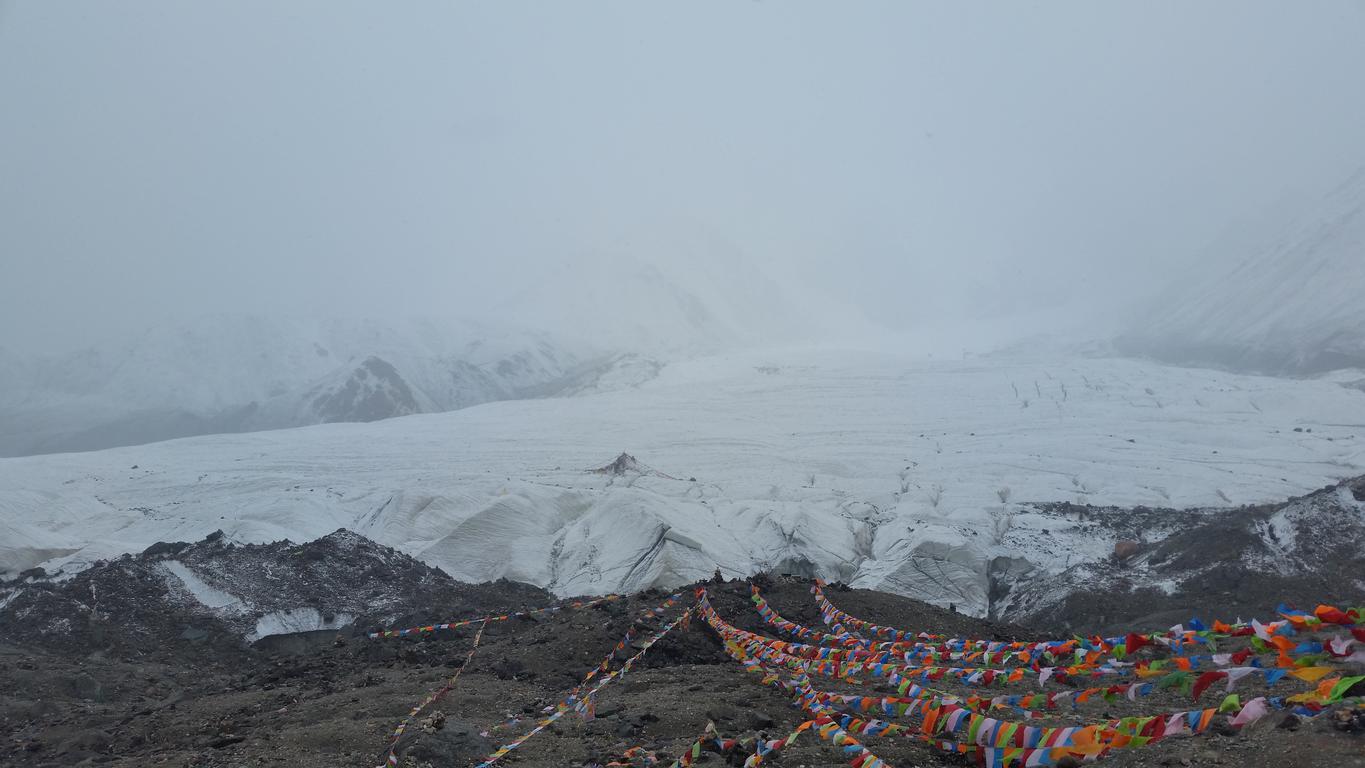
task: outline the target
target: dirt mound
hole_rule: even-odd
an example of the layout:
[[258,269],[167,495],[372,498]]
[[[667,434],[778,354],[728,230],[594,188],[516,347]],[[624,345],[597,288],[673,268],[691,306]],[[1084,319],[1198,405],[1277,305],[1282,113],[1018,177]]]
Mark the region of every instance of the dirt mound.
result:
[[632,455],[622,452],[618,457],[608,464],[588,471],[597,474],[609,475],[614,477],[648,475],[674,480],[678,479],[657,470],[641,462]]

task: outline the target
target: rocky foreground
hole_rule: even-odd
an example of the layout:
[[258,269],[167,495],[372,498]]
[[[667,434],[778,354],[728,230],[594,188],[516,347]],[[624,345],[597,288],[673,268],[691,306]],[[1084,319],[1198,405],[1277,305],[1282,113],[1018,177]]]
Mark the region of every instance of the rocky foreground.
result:
[[[30,766],[111,765],[166,766],[376,766],[388,757],[391,733],[413,708],[460,673],[450,690],[417,714],[393,748],[400,765],[473,766],[531,729],[611,653],[614,661],[580,690],[599,685],[590,719],[569,711],[499,760],[505,765],[668,765],[711,730],[696,763],[741,765],[753,742],[726,745],[725,740],[781,739],[810,718],[783,692],[735,662],[700,615],[678,624],[651,646],[649,639],[696,607],[691,588],[674,600],[659,590],[557,611],[542,610],[558,603],[540,589],[507,582],[471,586],[347,531],[309,543],[235,546],[216,538],[192,544],[164,543],[53,584],[31,575],[0,595],[0,764]],[[1111,765],[1365,766],[1365,714],[1347,697],[1312,719],[1278,708],[1244,728],[1228,725],[1235,711],[1216,716],[1202,735],[1168,739],[1103,758]],[[884,593],[832,587],[827,594],[841,609],[872,622],[962,637],[1032,640],[1070,631],[993,623]],[[1197,704],[1180,686],[1157,688],[1139,697],[1111,696],[1045,713],[1040,725],[1082,724],[1141,714],[1217,706],[1226,697],[1221,680]],[[784,637],[754,610],[749,581],[703,583],[718,616],[741,631]],[[791,621],[826,632],[807,580],[770,576],[755,578],[772,608]],[[889,765],[966,765],[975,760],[899,736],[857,737]],[[808,731],[763,760],[766,765],[808,766],[847,764],[839,749]],[[1082,676],[1056,675],[1040,686],[1036,673],[987,695],[1051,693],[1098,684]],[[485,623],[476,648],[478,625],[370,639],[371,631],[517,612],[531,613]],[[1236,687],[1242,701],[1312,690],[1314,685],[1290,677],[1271,685],[1255,674]],[[1092,615],[1114,621],[1131,593],[1094,591]],[[858,682],[823,681],[827,690],[881,696],[871,675],[857,674]],[[965,696],[979,684],[948,678],[933,686]],[[1224,615],[1215,591],[1197,608],[1206,619]],[[1364,673],[1339,660],[1328,660],[1337,677]],[[1217,649],[1228,653],[1251,647],[1239,637]],[[630,657],[638,657],[625,675],[611,676]],[[230,595],[214,585],[234,584]],[[996,718],[1021,717],[1005,709]]]

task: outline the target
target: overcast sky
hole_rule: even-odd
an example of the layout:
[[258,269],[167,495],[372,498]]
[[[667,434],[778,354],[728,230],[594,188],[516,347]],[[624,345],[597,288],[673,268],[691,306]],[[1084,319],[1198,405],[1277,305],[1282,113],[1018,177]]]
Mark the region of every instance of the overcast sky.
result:
[[535,276],[577,259],[639,259],[701,282],[757,271],[805,303],[825,294],[892,328],[915,329],[944,319],[1061,308],[1087,324],[1186,267],[1216,238],[1226,242],[1325,192],[1365,162],[1365,9],[1362,0],[1171,2],[630,2],[122,2],[0,1],[0,345],[23,350],[73,347],[171,315],[203,311],[486,314]]

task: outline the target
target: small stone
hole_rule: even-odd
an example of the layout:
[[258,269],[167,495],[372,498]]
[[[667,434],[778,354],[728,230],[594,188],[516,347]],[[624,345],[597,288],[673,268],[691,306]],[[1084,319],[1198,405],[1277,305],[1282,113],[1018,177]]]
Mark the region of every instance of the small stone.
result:
[[1365,730],[1365,717],[1359,709],[1354,711],[1351,709],[1343,708],[1335,711],[1332,715],[1331,724],[1334,729],[1347,732],[1358,730]]
[[638,728],[648,723],[656,722],[660,719],[650,711],[637,713],[628,720],[633,725]]
[[621,713],[625,708],[619,704],[610,704],[598,707],[595,711],[595,717],[600,718],[611,718]]
[[753,730],[765,730],[773,727],[775,723],[772,717],[763,712],[748,712],[746,727]]
[[88,674],[82,674],[75,677],[71,683],[74,694],[79,698],[99,702],[104,700],[104,693],[102,684],[94,678]]
[[705,714],[708,719],[717,723],[730,722],[735,721],[738,717],[738,710],[731,706],[724,704],[713,704],[705,710]]
[[446,720],[446,716],[444,712],[437,710],[422,720],[420,725],[423,730],[429,732],[433,732],[439,730],[444,727]]

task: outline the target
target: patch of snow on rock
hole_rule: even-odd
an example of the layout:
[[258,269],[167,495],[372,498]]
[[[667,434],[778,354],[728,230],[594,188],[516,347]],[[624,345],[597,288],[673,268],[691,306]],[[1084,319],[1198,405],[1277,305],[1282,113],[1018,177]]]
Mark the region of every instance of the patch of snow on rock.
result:
[[258,619],[254,630],[246,636],[247,641],[253,643],[268,636],[325,630],[335,630],[343,628],[353,623],[355,617],[349,613],[323,614],[312,608],[297,608],[266,614]]
[[233,611],[242,611],[245,607],[243,601],[236,596],[212,586],[206,582],[180,561],[171,560],[162,564],[164,568],[177,578],[181,584],[199,603],[211,609],[219,609]]

